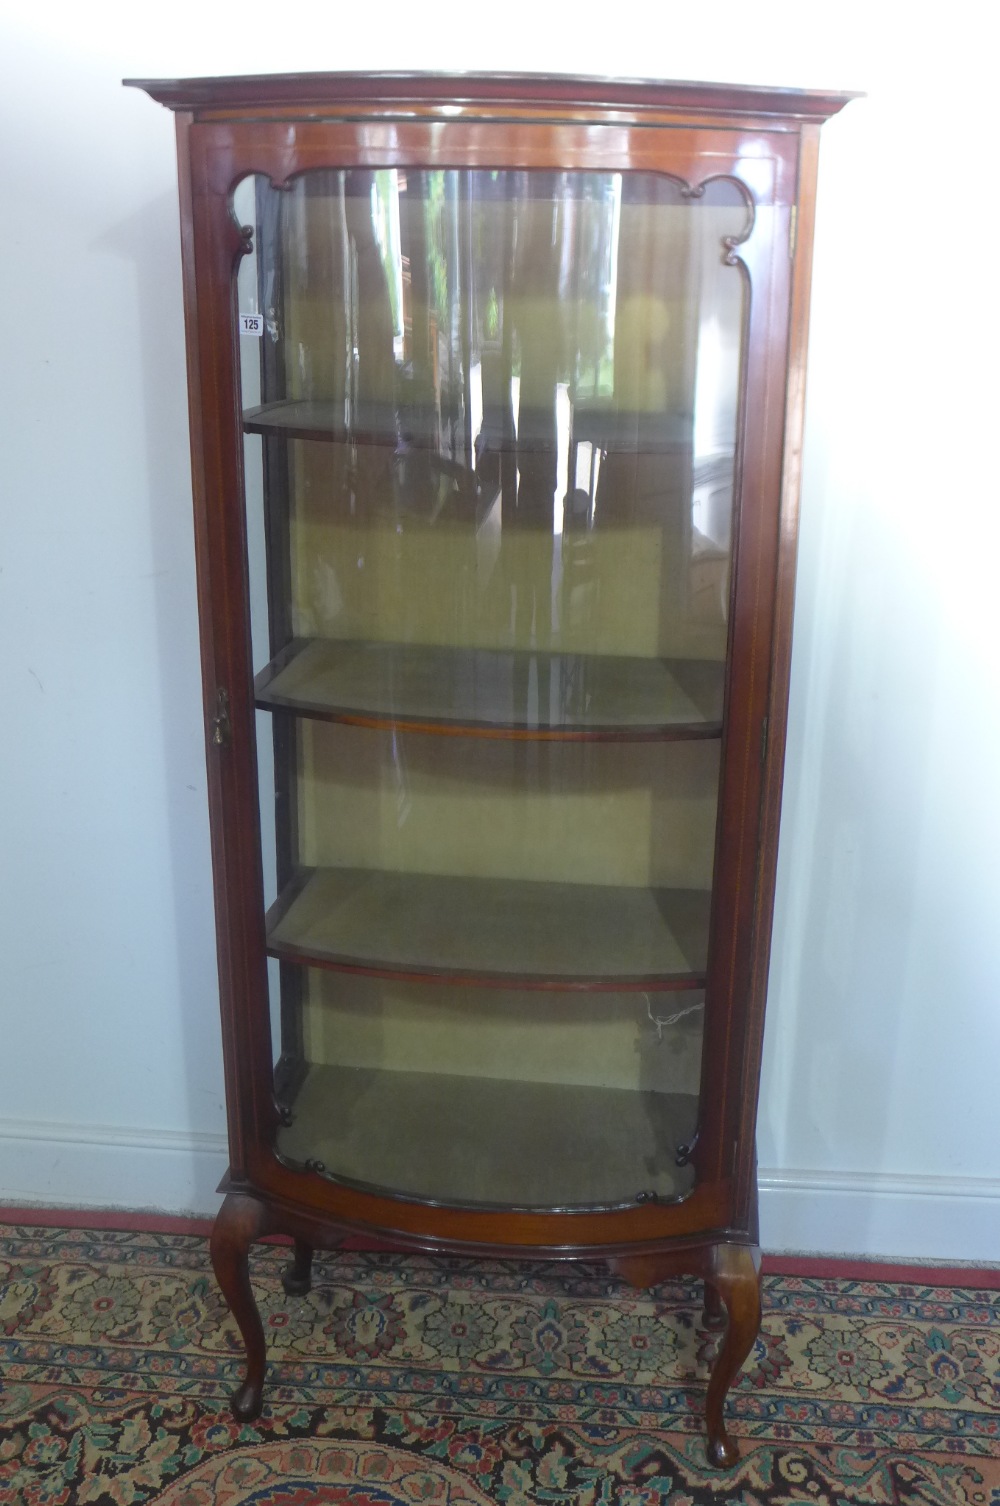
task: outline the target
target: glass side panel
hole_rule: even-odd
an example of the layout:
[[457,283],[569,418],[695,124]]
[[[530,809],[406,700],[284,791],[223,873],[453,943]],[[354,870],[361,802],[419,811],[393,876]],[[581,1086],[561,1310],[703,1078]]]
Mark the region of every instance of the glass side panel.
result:
[[295,723],[297,760],[292,794],[297,812],[296,869],[267,919],[271,954],[288,959],[335,961],[386,971],[497,979],[530,977],[535,985],[652,979],[671,988],[694,976],[704,980],[719,762],[718,741],[527,743],[350,728],[304,719]]
[[662,174],[347,170],[305,173],[279,192],[261,178],[239,184],[233,210],[255,233],[238,270],[246,484],[268,944],[278,1092],[296,1117],[280,1134],[280,1154],[346,1180],[436,1201],[557,1208],[686,1195],[692,1183],[673,1155],[695,1129],[723,724],[745,283],[727,253],[751,227],[745,191],[724,179],[696,191]]
[[426,986],[309,971],[305,980],[305,1065],[288,1099],[292,1122],[278,1132],[278,1153],[288,1161],[349,1182],[435,1202],[540,1208],[619,1205],[652,1195],[661,1200],[681,1199],[694,1185],[691,1166],[677,1164],[680,1147],[689,1143],[696,1128],[703,996],[696,992],[662,995],[495,992],[485,1001],[478,990],[456,987],[442,991]]

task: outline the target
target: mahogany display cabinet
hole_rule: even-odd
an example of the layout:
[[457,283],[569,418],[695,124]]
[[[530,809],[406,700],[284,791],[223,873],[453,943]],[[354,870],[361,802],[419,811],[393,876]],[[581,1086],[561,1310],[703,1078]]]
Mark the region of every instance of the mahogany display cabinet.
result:
[[360,1231],[417,1249],[606,1260],[626,1281],[649,1286],[678,1273],[705,1279],[707,1323],[723,1329],[706,1397],[709,1458],[722,1465],[738,1456],[722,1419],[726,1392],[751,1350],[760,1321],[755,1128],[785,730],[810,257],[819,127],[849,96],[723,86],[484,76],[321,75],[141,82],[177,115],[203,678],[231,1165],[211,1245],[215,1272],[245,1340],[248,1368],[231,1406],[245,1420],[262,1407],[265,1343],[247,1272],[250,1242],[271,1230],[295,1238],[287,1290],[308,1290],[312,1252]]

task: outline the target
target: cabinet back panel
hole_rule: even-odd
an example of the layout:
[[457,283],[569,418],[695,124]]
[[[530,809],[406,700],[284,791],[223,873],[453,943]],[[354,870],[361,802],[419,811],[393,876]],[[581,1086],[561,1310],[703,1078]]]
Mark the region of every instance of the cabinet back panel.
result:
[[300,756],[297,798],[300,860],[308,867],[345,866],[446,874],[705,889],[711,888],[720,745],[712,740],[666,743],[525,743],[372,731],[303,720],[298,724]]

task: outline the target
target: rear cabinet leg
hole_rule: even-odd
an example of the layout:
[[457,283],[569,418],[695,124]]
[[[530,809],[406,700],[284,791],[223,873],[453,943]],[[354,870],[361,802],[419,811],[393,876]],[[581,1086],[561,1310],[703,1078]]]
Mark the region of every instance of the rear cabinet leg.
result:
[[313,1247],[298,1237],[294,1238],[294,1255],[282,1275],[282,1283],[285,1293],[290,1296],[303,1296],[311,1290],[312,1275]]
[[265,1206],[256,1199],[239,1193],[229,1193],[226,1198],[213,1226],[210,1249],[213,1267],[218,1284],[240,1330],[246,1351],[246,1376],[231,1398],[231,1411],[239,1421],[248,1421],[257,1417],[261,1411],[266,1355],[263,1327],[249,1278],[249,1253],[251,1244],[268,1230],[268,1221]]
[[704,1306],[702,1316],[702,1327],[711,1330],[720,1330],[726,1327],[727,1321],[727,1312],[719,1292],[707,1278],[704,1283]]

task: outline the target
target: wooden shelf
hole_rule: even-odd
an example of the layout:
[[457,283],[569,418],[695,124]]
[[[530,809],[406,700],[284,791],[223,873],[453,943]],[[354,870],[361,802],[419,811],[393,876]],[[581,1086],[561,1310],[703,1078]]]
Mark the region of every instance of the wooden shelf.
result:
[[445,648],[430,646],[315,639],[294,642],[262,671],[255,684],[257,704],[332,721],[379,727],[402,727],[431,732],[569,740],[718,738],[722,727],[724,666],[719,662]]
[[563,989],[679,989],[705,986],[710,894],[706,891],[558,883],[326,867],[302,872],[280,897],[267,916],[267,948],[272,956],[322,967],[416,980],[463,982],[491,986]]
[[[283,399],[244,410],[243,425],[245,432],[316,441],[438,449],[441,442],[440,425],[434,407],[408,403],[374,402],[361,405],[347,422],[344,403],[312,399]],[[689,414],[620,411],[609,404],[578,400],[573,411],[573,442],[589,442],[606,451],[673,455],[691,450],[693,420]],[[554,450],[557,443],[550,410],[520,409],[516,438],[490,433],[486,447],[492,454],[537,449]]]
[[697,1096],[491,1078],[313,1065],[292,1107],[293,1124],[278,1131],[277,1153],[299,1165],[320,1163],[325,1173],[354,1184],[433,1202],[514,1208],[602,1207],[634,1203],[643,1192],[664,1201],[682,1197],[693,1187],[692,1169],[674,1166],[676,1147],[690,1139],[697,1121]]
[[350,423],[345,422],[344,404],[318,400],[280,400],[244,410],[243,425],[245,432],[325,442],[397,446],[402,440],[411,445],[436,448],[438,444],[437,426],[432,412],[406,411],[403,420],[397,420],[397,408],[391,404],[367,404]]

